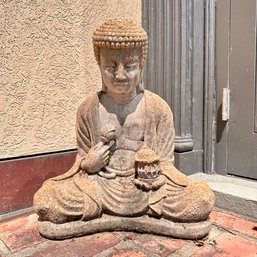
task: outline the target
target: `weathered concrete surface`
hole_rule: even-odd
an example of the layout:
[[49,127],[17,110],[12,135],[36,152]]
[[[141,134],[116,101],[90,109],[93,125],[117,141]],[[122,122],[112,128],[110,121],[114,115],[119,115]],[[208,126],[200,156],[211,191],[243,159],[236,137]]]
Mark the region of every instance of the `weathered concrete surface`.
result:
[[220,208],[224,209],[243,215],[251,217],[257,219],[257,182],[250,181],[245,179],[236,178],[214,174],[212,175],[201,173],[197,173],[189,176],[193,178],[202,180],[206,182],[211,188],[215,192],[216,198],[215,205]]

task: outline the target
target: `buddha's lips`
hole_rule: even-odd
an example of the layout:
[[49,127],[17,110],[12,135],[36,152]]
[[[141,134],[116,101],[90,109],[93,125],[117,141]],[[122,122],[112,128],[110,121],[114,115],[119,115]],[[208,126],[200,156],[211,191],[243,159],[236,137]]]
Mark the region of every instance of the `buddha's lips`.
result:
[[115,81],[114,86],[120,87],[123,87],[128,85],[128,82],[116,82]]

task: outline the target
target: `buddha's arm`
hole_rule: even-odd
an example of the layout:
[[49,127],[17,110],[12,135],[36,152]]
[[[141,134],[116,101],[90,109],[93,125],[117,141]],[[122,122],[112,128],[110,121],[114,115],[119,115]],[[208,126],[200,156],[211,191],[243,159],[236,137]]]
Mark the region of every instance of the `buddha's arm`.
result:
[[99,140],[100,136],[98,131],[98,120],[94,119],[97,117],[94,115],[95,109],[95,105],[88,106],[88,102],[84,102],[79,108],[77,114],[76,131],[78,152],[77,159],[82,158],[84,159],[81,163],[80,168],[89,174],[93,174],[99,171],[108,163],[109,157],[109,145],[97,140]]
[[91,148],[99,142],[100,142],[99,121],[99,108],[98,110],[99,102],[97,93],[93,93],[86,97],[86,98],[79,107],[77,112],[76,121],[76,137],[77,141],[78,155],[81,157],[88,153]]
[[87,127],[87,125],[84,120],[82,115],[81,114],[79,109],[77,116],[76,132],[77,144],[78,152],[78,156],[81,157],[85,156],[89,151],[92,146],[92,143],[90,139],[90,135],[89,130]]
[[170,108],[166,102],[159,104],[159,108],[158,108],[156,113],[157,119],[157,145],[158,153],[160,157],[160,162],[163,163],[170,163],[170,164],[174,162],[174,149],[175,133],[173,121],[173,115]]
[[188,186],[188,181],[185,175],[180,172],[174,165],[174,155],[175,137],[175,133],[173,121],[173,115],[168,104],[164,103],[166,104],[160,105],[159,114],[159,118],[157,128],[157,148],[159,153],[160,159],[160,164],[161,174],[165,175],[169,179],[175,183],[182,186]]

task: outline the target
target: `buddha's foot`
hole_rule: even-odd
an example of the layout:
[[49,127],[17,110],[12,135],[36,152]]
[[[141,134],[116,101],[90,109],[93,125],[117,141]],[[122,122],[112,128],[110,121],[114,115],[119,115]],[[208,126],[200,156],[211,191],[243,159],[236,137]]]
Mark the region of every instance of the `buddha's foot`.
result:
[[100,218],[88,221],[75,221],[67,223],[60,224],[56,224],[48,221],[38,221],[39,231],[43,236],[52,239],[63,239],[85,235],[99,232],[110,231],[133,231],[137,232],[164,235],[184,239],[195,239],[204,237],[210,231],[211,225],[210,221],[206,221],[191,223],[179,223],[173,222],[163,219],[157,219],[146,216],[138,217],[120,217],[104,215]]

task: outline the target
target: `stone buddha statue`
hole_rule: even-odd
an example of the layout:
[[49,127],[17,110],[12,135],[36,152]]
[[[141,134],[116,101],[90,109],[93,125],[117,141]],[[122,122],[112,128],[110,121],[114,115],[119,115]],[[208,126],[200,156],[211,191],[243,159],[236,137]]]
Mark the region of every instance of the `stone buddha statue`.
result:
[[34,208],[39,217],[39,227],[40,233],[49,238],[64,238],[108,230],[129,230],[161,234],[184,238],[197,238],[206,235],[211,227],[208,218],[214,204],[214,194],[205,183],[188,178],[174,167],[174,139],[175,135],[172,113],[167,103],[159,96],[145,89],[141,83],[142,69],[146,59],[148,43],[147,33],[139,26],[135,24],[130,19],[109,19],[94,31],[93,38],[94,53],[101,72],[102,82],[102,90],[88,95],[78,108],[76,130],[78,153],[74,165],[64,174],[47,180],[37,192],[34,197]]

